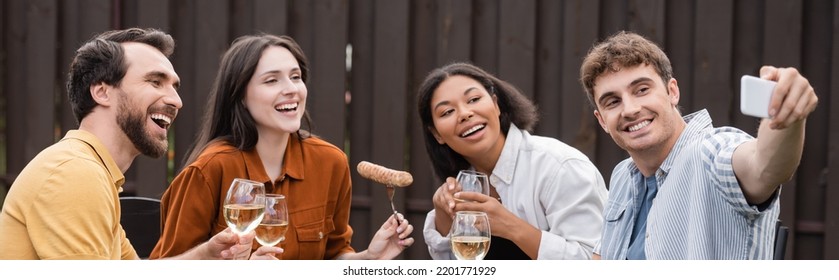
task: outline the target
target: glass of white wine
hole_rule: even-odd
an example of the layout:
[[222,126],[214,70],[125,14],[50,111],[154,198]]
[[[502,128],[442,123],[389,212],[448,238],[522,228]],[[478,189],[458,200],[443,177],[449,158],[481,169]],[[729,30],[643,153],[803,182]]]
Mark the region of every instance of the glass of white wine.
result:
[[227,225],[231,228],[233,232],[241,236],[254,230],[259,224],[263,218],[265,210],[265,188],[263,183],[240,178],[233,179],[233,181],[227,193],[224,203],[224,215]]
[[262,246],[274,246],[283,241],[289,225],[288,213],[286,199],[284,195],[276,194],[267,194],[265,197],[265,213],[262,220],[255,230],[255,238]]
[[482,260],[486,255],[490,246],[490,239],[491,235],[488,217],[485,212],[469,211],[460,211],[456,213],[451,230],[451,237],[452,249],[457,260]]
[[[476,171],[472,170],[461,170],[458,174],[456,180],[461,187],[461,192],[476,192],[481,193],[485,195],[490,195],[490,186],[487,175],[481,172]],[[463,202],[466,200],[460,199],[455,199],[457,200]]]

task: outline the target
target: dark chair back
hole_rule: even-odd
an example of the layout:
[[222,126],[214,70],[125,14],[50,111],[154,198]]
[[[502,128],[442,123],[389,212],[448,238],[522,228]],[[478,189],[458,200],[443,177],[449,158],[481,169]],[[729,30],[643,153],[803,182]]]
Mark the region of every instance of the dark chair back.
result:
[[158,241],[160,234],[160,200],[151,198],[141,197],[120,197],[121,209],[121,224],[127,236],[140,258],[147,259]]
[[774,255],[773,260],[781,260],[785,259],[785,254],[788,236],[789,232],[789,228],[787,226],[783,226],[779,219],[776,223],[776,232],[774,250]]

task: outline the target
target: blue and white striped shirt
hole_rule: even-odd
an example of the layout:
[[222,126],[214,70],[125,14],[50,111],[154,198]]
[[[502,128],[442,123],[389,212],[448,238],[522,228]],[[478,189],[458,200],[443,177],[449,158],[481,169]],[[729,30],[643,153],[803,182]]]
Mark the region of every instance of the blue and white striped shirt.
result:
[[[771,259],[773,254],[774,228],[780,209],[777,192],[763,210],[747,202],[734,173],[732,165],[733,152],[741,144],[754,138],[741,130],[730,127],[713,128],[710,116],[705,109],[683,117],[688,124],[669,154],[655,174],[658,185],[658,193],[649,212],[647,220],[645,252],[647,259]],[[632,229],[640,206],[636,197],[645,187],[643,176],[630,157],[615,167],[610,183],[609,198],[604,213],[605,222],[601,243],[594,249],[605,259],[626,259]]]

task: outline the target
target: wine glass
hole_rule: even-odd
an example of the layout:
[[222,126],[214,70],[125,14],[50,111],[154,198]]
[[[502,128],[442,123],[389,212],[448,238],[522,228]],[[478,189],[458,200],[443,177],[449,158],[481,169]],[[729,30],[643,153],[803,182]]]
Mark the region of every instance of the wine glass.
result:
[[284,195],[276,194],[267,194],[265,197],[265,213],[263,218],[259,225],[255,228],[256,239],[262,246],[274,246],[283,241],[289,225],[288,213],[286,199]]
[[452,224],[451,235],[452,250],[455,256],[459,260],[482,260],[486,255],[489,249],[491,232],[488,217],[485,212],[471,211],[458,211]]
[[[456,179],[458,183],[461,187],[461,191],[466,192],[476,192],[481,193],[488,196],[490,193],[490,186],[487,175],[481,172],[476,171],[472,170],[461,170],[458,174]],[[459,201],[463,202],[466,200],[460,199],[455,199]]]
[[240,178],[233,179],[233,181],[227,193],[224,203],[224,215],[227,225],[231,228],[233,232],[241,236],[246,234],[255,229],[263,218],[265,210],[265,188],[263,183]]

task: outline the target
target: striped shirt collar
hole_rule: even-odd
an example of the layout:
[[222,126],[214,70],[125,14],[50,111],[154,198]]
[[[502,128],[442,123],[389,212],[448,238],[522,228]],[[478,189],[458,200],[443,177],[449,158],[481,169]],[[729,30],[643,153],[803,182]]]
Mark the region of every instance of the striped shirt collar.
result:
[[[669,172],[674,160],[685,146],[694,139],[694,135],[701,133],[704,130],[712,127],[712,120],[707,110],[703,109],[682,117],[687,124],[677,141],[665,159],[659,167],[655,175],[659,184],[660,185]],[[627,166],[629,172],[634,175],[640,173],[640,171],[634,163]]]

